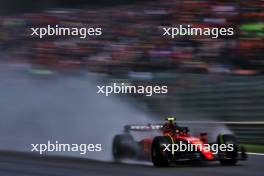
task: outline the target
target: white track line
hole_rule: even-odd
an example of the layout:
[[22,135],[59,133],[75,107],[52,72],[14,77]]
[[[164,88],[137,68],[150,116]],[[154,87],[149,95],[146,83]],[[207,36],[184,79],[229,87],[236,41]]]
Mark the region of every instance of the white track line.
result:
[[251,155],[255,155],[264,156],[264,153],[257,153],[247,152],[247,154]]

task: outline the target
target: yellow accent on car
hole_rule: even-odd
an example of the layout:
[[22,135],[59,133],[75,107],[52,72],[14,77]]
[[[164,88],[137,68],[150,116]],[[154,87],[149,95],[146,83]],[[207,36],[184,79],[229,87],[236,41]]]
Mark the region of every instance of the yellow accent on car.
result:
[[175,142],[173,138],[170,134],[165,134],[169,137],[170,137],[171,140],[174,145],[175,143]]

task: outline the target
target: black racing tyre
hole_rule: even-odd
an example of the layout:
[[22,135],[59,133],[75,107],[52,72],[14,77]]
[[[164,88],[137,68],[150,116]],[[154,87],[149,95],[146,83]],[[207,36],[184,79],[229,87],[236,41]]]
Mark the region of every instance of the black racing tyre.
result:
[[152,161],[154,166],[159,167],[164,167],[169,166],[171,159],[172,155],[171,151],[162,151],[165,149],[164,144],[166,145],[170,144],[171,146],[172,142],[172,141],[170,137],[166,136],[158,136],[153,139],[151,150],[151,155]]
[[221,135],[220,133],[217,138],[217,142],[219,146],[222,144],[228,145],[232,144],[233,146],[233,150],[231,151],[218,151],[219,160],[222,165],[235,165],[237,163],[238,153],[238,146],[237,141],[235,136],[231,134],[225,134]]
[[134,149],[136,144],[136,143],[133,138],[130,134],[119,134],[114,137],[112,145],[112,150],[113,156],[116,162],[123,158],[127,158],[132,157],[135,153]]
[[248,157],[246,149],[243,145],[239,145],[240,150],[239,150],[241,153],[241,158],[245,160],[245,159],[249,158]]

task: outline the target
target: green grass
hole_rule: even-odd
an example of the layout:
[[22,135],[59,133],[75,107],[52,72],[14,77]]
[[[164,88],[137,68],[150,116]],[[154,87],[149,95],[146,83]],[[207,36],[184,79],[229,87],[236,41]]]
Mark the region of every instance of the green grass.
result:
[[264,145],[250,144],[243,144],[243,145],[246,149],[247,152],[262,153],[264,153]]

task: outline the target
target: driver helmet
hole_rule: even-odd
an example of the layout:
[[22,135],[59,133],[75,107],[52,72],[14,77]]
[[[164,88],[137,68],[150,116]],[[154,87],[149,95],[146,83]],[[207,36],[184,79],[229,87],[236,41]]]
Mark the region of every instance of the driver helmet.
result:
[[175,123],[176,122],[176,118],[173,116],[168,116],[166,119],[167,121],[171,123]]

